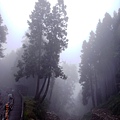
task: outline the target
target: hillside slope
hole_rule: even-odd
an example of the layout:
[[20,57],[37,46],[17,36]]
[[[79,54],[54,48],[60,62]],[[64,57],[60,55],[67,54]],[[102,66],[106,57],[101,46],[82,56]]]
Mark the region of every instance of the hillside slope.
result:
[[120,94],[117,95],[112,97],[105,103],[91,110],[91,112],[90,112],[83,116],[84,117],[80,120],[120,120]]

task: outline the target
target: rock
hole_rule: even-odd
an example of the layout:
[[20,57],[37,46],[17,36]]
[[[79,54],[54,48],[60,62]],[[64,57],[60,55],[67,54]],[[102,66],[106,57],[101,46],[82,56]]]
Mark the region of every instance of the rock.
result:
[[112,112],[106,109],[96,109],[92,110],[92,116],[91,120],[120,120],[120,117],[118,116],[112,115]]
[[45,120],[61,120],[59,118],[55,113],[51,112],[46,112]]

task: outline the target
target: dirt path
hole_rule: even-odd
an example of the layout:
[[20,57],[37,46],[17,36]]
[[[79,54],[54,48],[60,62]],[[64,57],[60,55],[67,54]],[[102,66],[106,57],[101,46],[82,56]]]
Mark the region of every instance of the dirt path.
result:
[[17,92],[15,92],[14,95],[14,107],[12,111],[10,112],[10,116],[9,120],[20,120],[21,118],[22,104],[22,100],[20,94]]

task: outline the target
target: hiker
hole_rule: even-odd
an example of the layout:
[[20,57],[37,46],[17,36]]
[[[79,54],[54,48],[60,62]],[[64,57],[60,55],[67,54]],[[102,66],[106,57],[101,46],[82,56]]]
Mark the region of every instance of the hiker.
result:
[[9,102],[5,104],[5,120],[8,120],[9,116],[9,114],[11,110]]
[[14,100],[13,95],[14,94],[8,94],[8,99],[11,110],[13,109]]

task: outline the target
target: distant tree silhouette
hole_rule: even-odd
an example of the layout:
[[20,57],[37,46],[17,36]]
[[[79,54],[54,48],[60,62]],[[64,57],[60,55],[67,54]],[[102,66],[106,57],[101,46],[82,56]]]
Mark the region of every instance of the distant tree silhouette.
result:
[[100,19],[97,25],[95,33],[92,31],[91,30],[89,40],[88,42],[84,41],[83,43],[81,59],[79,72],[80,74],[80,84],[82,85],[83,103],[85,106],[88,102],[89,98],[91,98],[93,104],[93,108],[94,107],[98,105],[107,100],[108,100],[109,97],[117,92],[117,90],[116,81],[120,81],[115,79],[117,79],[116,76],[119,76],[120,70],[120,61],[119,57],[120,51],[119,47],[120,43],[119,29],[120,23],[120,9],[117,14],[115,11],[114,14],[113,18],[111,17],[109,13],[105,13],[105,15],[102,21],[102,23]]
[[3,43],[6,43],[6,36],[8,33],[8,31],[6,25],[3,25],[3,20],[1,14],[0,15],[0,58],[4,57],[3,52],[4,48],[3,47]]
[[[43,102],[47,94],[49,87],[51,78],[54,74],[54,77],[60,77],[64,79],[66,78],[61,67],[59,65],[59,57],[61,52],[66,48],[67,48],[67,44],[68,40],[66,38],[67,34],[66,29],[67,31],[67,24],[68,18],[66,12],[66,7],[64,4],[63,0],[58,0],[58,3],[51,10],[50,3],[45,0],[38,0],[40,1],[36,2],[35,9],[30,16],[31,21],[28,21],[29,28],[30,32],[25,35],[29,38],[29,40],[28,44],[23,44],[24,52],[22,56],[22,60],[19,60],[18,63],[17,67],[19,68],[18,72],[15,75],[16,81],[23,77],[29,78],[30,76],[37,77],[36,91],[35,98],[37,100],[41,98],[41,102]],[[40,86],[40,80],[43,81],[42,84],[41,89]],[[42,92],[43,94],[42,98],[40,97]]]
[[74,100],[73,95],[74,97],[74,91],[76,86],[75,86],[78,81],[78,78],[76,65],[72,64],[69,64],[65,62],[63,62],[62,65],[64,71],[67,76],[67,79],[65,80],[63,80],[59,78],[56,79],[54,85],[53,92],[50,103],[50,110],[55,112],[60,115],[60,116],[64,118],[69,117],[65,115],[67,115],[71,113],[71,115],[73,115],[72,111],[74,108],[75,107],[73,102]]

